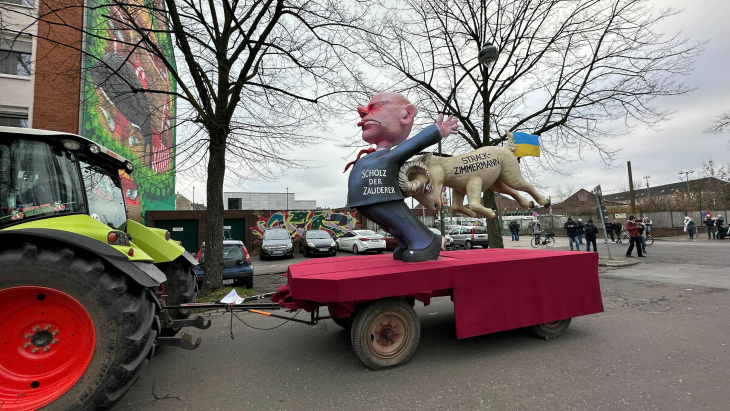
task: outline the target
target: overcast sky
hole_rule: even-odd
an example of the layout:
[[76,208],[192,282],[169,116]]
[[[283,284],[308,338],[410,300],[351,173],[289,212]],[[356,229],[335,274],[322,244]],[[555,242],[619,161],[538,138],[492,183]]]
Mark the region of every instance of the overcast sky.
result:
[[[566,170],[571,176],[560,176],[547,172],[532,182],[555,201],[557,188],[577,190],[583,188],[590,190],[600,183],[605,194],[628,189],[627,161],[631,161],[634,183],[646,187],[646,176],[651,187],[680,181],[679,171],[695,171],[689,178],[695,178],[706,162],[711,159],[717,164],[730,164],[730,131],[720,134],[707,134],[702,132],[721,112],[730,110],[730,46],[730,25],[726,19],[730,14],[730,3],[723,0],[671,0],[654,0],[658,7],[674,6],[685,10],[667,21],[663,32],[672,33],[682,29],[682,34],[696,40],[711,40],[697,62],[693,74],[685,79],[687,84],[698,89],[688,95],[658,100],[660,108],[675,111],[672,119],[662,124],[659,130],[636,128],[632,134],[613,138],[610,143],[611,147],[620,149],[612,168],[606,167],[595,153],[585,155],[584,159],[567,165]],[[342,207],[346,204],[347,186],[347,174],[343,173],[344,165],[355,157],[350,150],[337,148],[333,141],[329,147],[325,144],[301,150],[301,157],[311,161],[313,168],[288,172],[276,181],[246,181],[244,185],[227,182],[224,191],[234,191],[272,193],[296,193],[296,200],[316,200],[319,207]],[[177,192],[192,200],[194,185],[196,203],[204,202],[205,183],[178,175]],[[351,118],[340,119],[344,123],[334,127],[328,137],[335,141],[340,141],[360,132],[356,125],[358,118],[354,106]]]

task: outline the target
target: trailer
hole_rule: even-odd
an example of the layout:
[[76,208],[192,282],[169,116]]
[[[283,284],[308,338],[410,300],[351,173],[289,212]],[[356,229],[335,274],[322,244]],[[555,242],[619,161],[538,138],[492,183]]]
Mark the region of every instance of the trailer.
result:
[[[376,370],[401,365],[410,359],[415,352],[420,338],[420,322],[413,308],[416,300],[428,305],[433,297],[449,297],[453,301],[456,333],[458,339],[529,326],[540,338],[551,339],[560,336],[567,330],[572,318],[603,312],[598,273],[598,257],[596,253],[522,249],[477,249],[443,252],[437,261],[410,263],[393,260],[391,255],[340,257],[316,259],[290,265],[287,273],[288,281],[276,293],[247,298],[256,304],[228,307],[281,318],[289,317],[267,312],[271,308],[303,309],[311,313],[310,321],[297,320],[312,325],[329,318],[342,327],[350,330],[352,347],[359,359],[368,367]],[[327,307],[330,316],[319,316],[320,307]],[[262,303],[262,299],[271,297],[271,303]]]

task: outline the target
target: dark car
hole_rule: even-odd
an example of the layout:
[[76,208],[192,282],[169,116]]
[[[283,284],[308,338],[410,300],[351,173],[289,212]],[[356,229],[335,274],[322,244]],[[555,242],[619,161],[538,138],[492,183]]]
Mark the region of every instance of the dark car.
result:
[[[253,280],[254,270],[250,256],[243,242],[238,240],[224,240],[223,245],[223,257],[224,261],[223,280],[223,285],[241,285],[249,288],[253,288]],[[205,276],[204,268],[205,256],[205,243],[203,243],[196,257],[200,263],[194,267],[199,287],[202,286]]]
[[329,232],[322,230],[310,230],[305,232],[299,241],[299,250],[306,256],[321,254],[333,256],[336,254],[336,244]]
[[293,244],[288,230],[283,228],[272,228],[264,231],[260,253],[260,259],[263,260],[274,257],[278,257],[293,258]]

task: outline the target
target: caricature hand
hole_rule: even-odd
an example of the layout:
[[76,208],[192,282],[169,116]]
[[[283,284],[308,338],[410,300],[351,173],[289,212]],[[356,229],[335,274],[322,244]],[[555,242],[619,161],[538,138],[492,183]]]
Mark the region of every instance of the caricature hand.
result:
[[458,130],[458,120],[454,119],[452,114],[448,117],[444,122],[442,113],[441,114],[436,121],[436,125],[440,132],[442,138],[446,137],[451,134],[457,134]]

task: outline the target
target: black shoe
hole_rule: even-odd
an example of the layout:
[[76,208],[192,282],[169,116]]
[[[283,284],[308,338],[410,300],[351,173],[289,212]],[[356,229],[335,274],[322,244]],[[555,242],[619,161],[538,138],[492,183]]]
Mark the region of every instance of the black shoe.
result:
[[398,247],[394,250],[393,255],[393,259],[396,260],[403,260],[403,254],[405,250],[406,249],[400,248],[402,247]]
[[407,249],[403,254],[403,262],[420,262],[437,260],[440,253],[441,243],[441,235],[434,235],[434,239],[426,248],[422,249]]
[[627,255],[624,257],[629,258],[634,258],[633,255]]
[[639,255],[638,257],[646,258],[646,256],[644,255]]

